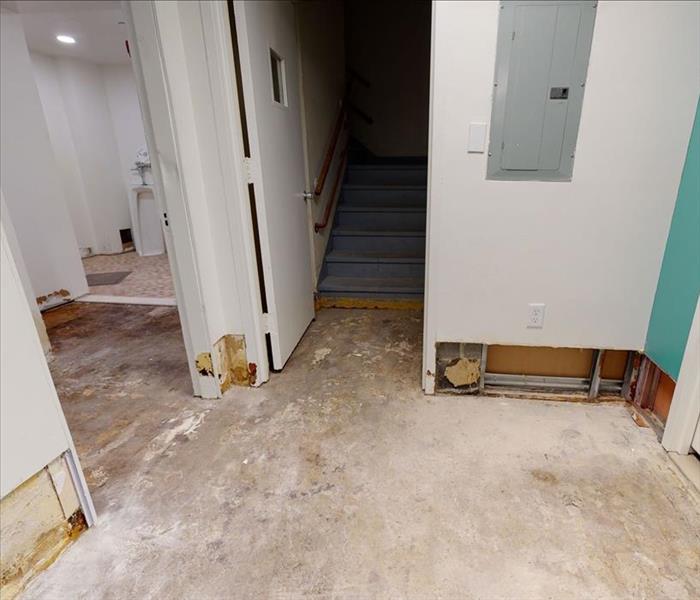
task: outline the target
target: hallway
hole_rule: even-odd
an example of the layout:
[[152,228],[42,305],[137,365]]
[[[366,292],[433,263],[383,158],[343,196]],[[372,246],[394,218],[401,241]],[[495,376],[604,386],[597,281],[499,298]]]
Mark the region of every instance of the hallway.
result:
[[258,390],[234,388],[221,400],[192,399],[176,309],[167,307],[74,305],[52,312],[49,332],[55,353],[50,367],[96,503],[99,522],[72,545],[58,562],[31,583],[23,598],[451,598],[648,597],[691,598],[700,596],[700,505],[678,475],[650,430],[636,427],[622,402],[597,405],[458,396],[424,396],[419,386],[422,314],[409,311],[321,310],[283,371]]

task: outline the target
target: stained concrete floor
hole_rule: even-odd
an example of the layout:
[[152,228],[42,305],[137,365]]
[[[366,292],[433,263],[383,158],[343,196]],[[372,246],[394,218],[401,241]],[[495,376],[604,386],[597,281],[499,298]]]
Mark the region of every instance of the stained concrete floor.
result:
[[421,317],[413,312],[322,310],[283,371],[260,389],[235,389],[219,401],[192,399],[175,308],[75,304],[54,314],[50,331],[55,355],[51,367],[100,514],[98,525],[87,532],[26,590],[25,599],[134,598],[344,598],[515,598],[700,598],[700,508],[649,430],[637,427],[621,403],[596,405],[475,397],[425,397],[419,386]]

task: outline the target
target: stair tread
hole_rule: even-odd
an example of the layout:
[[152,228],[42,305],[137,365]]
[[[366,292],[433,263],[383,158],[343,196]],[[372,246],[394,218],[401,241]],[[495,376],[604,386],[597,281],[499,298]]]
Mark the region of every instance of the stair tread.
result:
[[400,206],[372,203],[344,203],[342,202],[338,204],[337,210],[343,212],[381,212],[404,213],[419,213],[426,212],[426,206],[417,204]]
[[354,262],[363,263],[361,262],[412,263],[419,264],[424,263],[424,254],[419,254],[404,252],[372,251],[349,251],[331,250],[326,257],[327,261],[332,262]]
[[367,184],[345,183],[343,186],[343,190],[352,191],[394,191],[427,191],[427,185],[423,184],[383,184],[371,183]]
[[340,228],[335,228],[331,231],[333,235],[358,236],[369,236],[392,237],[425,237],[425,230],[410,230],[368,229]]
[[319,291],[338,292],[338,291],[357,292],[400,293],[423,293],[424,279],[420,278],[364,277],[350,277],[326,276],[319,284]]
[[349,163],[347,168],[350,170],[427,170],[427,163],[422,163],[409,164],[401,163]]

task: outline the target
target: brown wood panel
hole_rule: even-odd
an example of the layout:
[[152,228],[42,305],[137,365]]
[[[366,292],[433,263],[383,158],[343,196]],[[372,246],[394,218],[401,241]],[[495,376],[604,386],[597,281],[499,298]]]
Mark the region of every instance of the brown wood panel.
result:
[[661,371],[652,408],[654,414],[665,424],[668,416],[674,391],[675,391],[675,382],[667,375]]
[[624,376],[628,353],[627,351],[619,350],[606,350],[604,356],[601,371],[601,377],[605,379],[623,380]]
[[593,355],[592,349],[536,347],[522,346],[490,345],[488,349],[486,371],[490,373],[524,375],[554,376],[569,377],[589,377]]

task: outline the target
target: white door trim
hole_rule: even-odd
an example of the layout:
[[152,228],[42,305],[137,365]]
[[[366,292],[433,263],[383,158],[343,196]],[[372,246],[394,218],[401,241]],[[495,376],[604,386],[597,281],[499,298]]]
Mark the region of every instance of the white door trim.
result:
[[430,69],[429,114],[427,188],[425,273],[424,296],[423,356],[422,373],[422,386],[426,394],[434,394],[435,390],[436,342],[436,327],[434,311],[430,310],[433,304],[433,289],[435,285],[437,261],[431,261],[432,250],[432,162],[434,139],[434,118],[435,86],[436,20],[436,3],[433,1],[431,11],[431,46]]
[[[254,385],[258,386],[269,379],[269,364],[265,336],[267,329],[267,319],[263,312],[254,236],[248,186],[254,179],[251,169],[251,158],[245,156],[239,103],[243,101],[238,95],[235,76],[235,66],[227,2],[201,2],[202,23],[211,81],[214,113],[217,124],[218,141],[225,191],[228,199],[227,214],[237,279],[242,284],[238,286],[240,304],[246,333],[246,349],[249,357],[256,357],[257,375]],[[250,124],[251,114],[246,116]]]
[[680,454],[688,454],[700,417],[700,299],[699,297],[692,323],[672,401],[662,440],[663,447],[668,451]]
[[[133,2],[123,1],[122,6],[128,22],[131,42],[130,47],[137,89],[142,112],[147,143],[151,157],[155,195],[163,213],[167,214],[168,226],[164,227],[166,244],[173,280],[194,395],[209,398],[221,397],[218,377],[199,373],[196,368],[196,357],[204,352],[211,355],[212,349],[193,240],[191,221],[185,196],[186,190],[180,178],[182,159],[178,145],[172,110],[170,86],[164,66],[163,54],[156,15],[157,5],[153,2]],[[158,120],[158,126],[154,127],[154,119]]]

